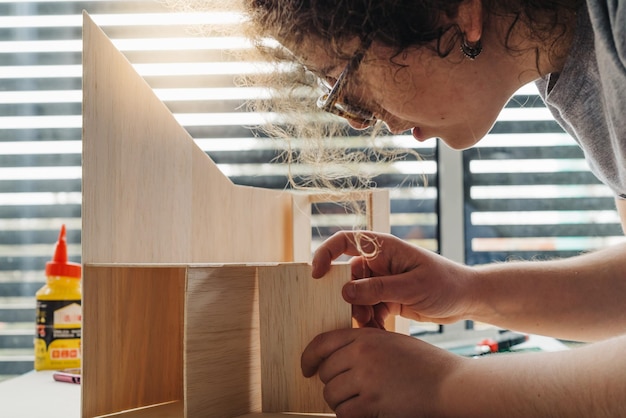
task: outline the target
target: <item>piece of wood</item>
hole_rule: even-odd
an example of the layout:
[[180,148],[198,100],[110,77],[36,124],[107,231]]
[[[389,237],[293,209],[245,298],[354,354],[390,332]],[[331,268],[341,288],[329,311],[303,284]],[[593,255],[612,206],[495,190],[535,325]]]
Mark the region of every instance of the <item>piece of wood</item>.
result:
[[336,417],[336,414],[319,414],[297,413],[253,413],[255,414],[250,414],[243,416],[237,418],[295,418],[299,417],[310,418],[321,418]]
[[388,190],[380,189],[382,190],[371,190],[366,199],[367,227],[368,230],[386,233],[390,233],[391,228],[390,223],[390,199]]
[[190,267],[186,295],[185,356],[185,394],[186,416],[191,417],[207,416],[228,418],[256,411],[261,411],[261,394],[257,268],[253,266],[231,265],[208,267]]
[[[350,279],[349,264],[334,265],[326,278],[312,280],[310,265],[301,262],[257,265],[89,265],[85,266],[83,317],[87,324],[100,323],[98,327],[85,327],[83,337],[83,354],[89,361],[83,364],[83,416],[87,418],[115,414],[142,414],[141,408],[179,400],[185,412],[179,417],[214,416],[232,418],[266,409],[270,412],[330,412],[322,397],[323,386],[318,378],[306,379],[301,374],[299,359],[304,348],[318,333],[351,326],[350,306],[341,299],[341,286]],[[173,407],[163,407],[164,410],[178,410]]]
[[300,357],[307,344],[317,335],[326,331],[351,327],[351,307],[341,297],[341,287],[350,280],[350,269],[348,264],[334,265],[324,279],[312,280],[310,264],[288,264],[279,269],[272,267],[258,267],[259,299],[259,306],[261,330],[261,363],[263,412],[302,412],[309,413],[331,412],[323,398],[323,385],[317,377],[307,379],[303,377],[300,365]]
[[82,417],[92,417],[145,406],[183,399],[183,340],[184,296],[186,269],[182,267],[126,267],[85,265],[84,269],[82,350],[84,361],[82,365]]
[[[168,263],[293,261],[292,196],[288,191],[263,189],[234,185],[198,146],[127,60],[85,13],[83,32],[83,244],[82,263]],[[272,245],[259,245],[270,239]]]
[[110,418],[119,417],[128,418],[184,418],[184,406],[182,401],[175,401],[162,404],[151,405],[151,406],[129,410],[122,411],[115,413],[103,415],[95,418]]

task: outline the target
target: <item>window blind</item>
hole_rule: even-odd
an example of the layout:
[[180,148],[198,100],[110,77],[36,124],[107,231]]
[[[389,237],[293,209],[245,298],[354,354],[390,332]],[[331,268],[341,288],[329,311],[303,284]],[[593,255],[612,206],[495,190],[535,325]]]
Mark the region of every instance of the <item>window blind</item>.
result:
[[466,236],[466,260],[471,264],[520,259],[546,259],[567,257],[608,246],[624,239],[612,192],[590,172],[582,151],[575,142],[553,119],[532,85],[521,90],[502,113],[489,135],[476,147],[464,152]]

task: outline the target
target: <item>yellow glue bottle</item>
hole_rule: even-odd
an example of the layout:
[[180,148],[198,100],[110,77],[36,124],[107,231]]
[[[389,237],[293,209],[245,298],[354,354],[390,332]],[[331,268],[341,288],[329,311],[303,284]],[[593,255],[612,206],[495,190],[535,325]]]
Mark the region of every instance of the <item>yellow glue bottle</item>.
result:
[[65,225],[62,226],[53,259],[46,264],[47,283],[36,294],[37,307],[36,312],[35,365],[35,370],[56,370],[74,368],[80,368],[81,350],[80,346],[82,318],[81,299],[81,268],[80,264],[68,262]]

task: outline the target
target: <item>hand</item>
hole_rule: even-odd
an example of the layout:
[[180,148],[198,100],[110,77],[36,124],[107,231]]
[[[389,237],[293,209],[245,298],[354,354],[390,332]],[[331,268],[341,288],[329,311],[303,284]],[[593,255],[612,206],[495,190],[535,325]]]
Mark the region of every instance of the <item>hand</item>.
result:
[[320,278],[329,270],[331,262],[342,254],[352,255],[351,265],[353,281],[345,285],[342,292],[345,300],[353,305],[353,315],[360,326],[366,326],[382,328],[387,315],[399,315],[422,322],[451,323],[467,317],[472,305],[472,291],[473,269],[450,261],[430,251],[419,248],[388,234],[359,231],[344,231],[335,234],[323,243],[315,253],[312,263],[313,267],[312,274],[314,278]]
[[440,396],[445,379],[464,362],[468,360],[437,348],[412,337],[370,328],[337,330],[319,335],[306,347],[302,355],[301,363],[304,376],[311,377],[317,373],[324,384],[324,397],[329,406],[336,412],[338,418],[364,417],[414,418],[435,416],[445,403]]

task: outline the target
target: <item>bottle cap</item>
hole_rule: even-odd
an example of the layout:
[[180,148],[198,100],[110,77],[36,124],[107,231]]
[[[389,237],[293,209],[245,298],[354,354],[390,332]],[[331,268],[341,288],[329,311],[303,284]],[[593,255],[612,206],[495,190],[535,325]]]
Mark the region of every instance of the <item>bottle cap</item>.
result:
[[77,263],[68,262],[66,236],[66,228],[63,223],[57,242],[53,260],[46,263],[46,276],[60,276],[81,279],[81,265]]

